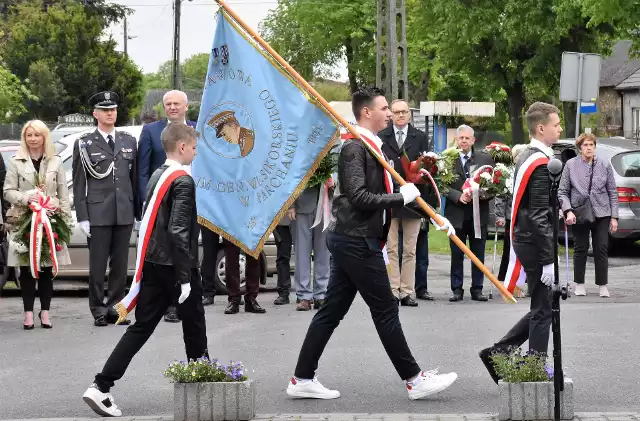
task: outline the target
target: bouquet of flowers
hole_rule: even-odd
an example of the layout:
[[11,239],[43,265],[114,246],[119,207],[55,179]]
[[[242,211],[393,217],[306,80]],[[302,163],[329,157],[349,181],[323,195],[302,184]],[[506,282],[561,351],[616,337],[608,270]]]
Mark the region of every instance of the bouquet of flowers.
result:
[[51,203],[51,197],[44,195],[44,186],[40,186],[33,191],[25,192],[29,195],[38,194],[38,201],[30,202],[28,207],[21,208],[16,218],[14,233],[12,240],[14,249],[18,254],[18,259],[21,266],[30,266],[33,276],[37,278],[37,273],[42,266],[54,266],[54,276],[57,271],[57,263],[56,252],[62,251],[65,244],[69,243],[73,224],[69,215],[64,214],[61,210]]
[[242,363],[232,361],[228,364],[220,364],[216,358],[211,360],[206,357],[202,357],[196,360],[186,361],[175,361],[169,365],[167,369],[163,371],[163,375],[175,383],[225,382],[243,382],[249,378],[245,375],[245,369]]
[[438,187],[440,194],[444,195],[448,194],[449,186],[458,179],[458,175],[455,171],[455,166],[456,160],[459,160],[459,153],[457,148],[452,147],[444,150],[437,158],[436,164],[438,168],[438,172],[434,178]]
[[484,147],[484,152],[489,154],[493,159],[496,164],[499,163],[503,164],[506,166],[510,166],[514,164],[513,158],[510,147],[504,144],[497,142],[493,142]]
[[330,152],[322,160],[313,174],[310,178],[307,184],[307,187],[312,187],[319,186],[323,184],[332,177],[332,174],[337,171],[338,158],[338,154]]
[[481,193],[490,196],[507,196],[510,192],[510,188],[508,180],[511,178],[511,170],[503,164],[497,164],[495,168],[488,165],[482,166],[473,173],[471,178],[466,180],[463,186],[463,191],[471,191],[473,187],[473,183],[477,184]]
[[502,163],[497,163],[493,170],[493,175],[492,184],[488,192],[496,196],[507,196],[512,194],[513,184],[513,170]]

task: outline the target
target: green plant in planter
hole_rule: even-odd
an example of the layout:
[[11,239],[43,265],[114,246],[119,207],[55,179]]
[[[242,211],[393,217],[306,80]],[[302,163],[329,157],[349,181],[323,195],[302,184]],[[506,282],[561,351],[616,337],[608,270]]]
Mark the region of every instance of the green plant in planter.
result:
[[193,383],[216,382],[242,382],[249,379],[244,373],[245,369],[242,363],[230,361],[228,365],[219,363],[217,359],[211,360],[205,357],[196,360],[184,361],[175,361],[170,364],[166,370],[164,370],[163,375],[175,383]]
[[546,362],[546,356],[533,351],[523,354],[521,348],[514,348],[504,353],[496,353],[491,356],[496,372],[502,381],[510,383],[535,382],[544,382],[553,380],[553,367]]

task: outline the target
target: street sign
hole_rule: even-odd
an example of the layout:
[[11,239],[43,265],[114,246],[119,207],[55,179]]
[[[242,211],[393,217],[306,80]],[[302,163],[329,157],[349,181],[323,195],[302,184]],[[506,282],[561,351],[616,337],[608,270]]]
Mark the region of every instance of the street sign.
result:
[[560,100],[564,102],[578,102],[582,100],[594,101],[598,98],[599,92],[599,87],[601,63],[601,56],[597,54],[584,53],[564,52],[562,56],[560,83]]
[[596,113],[597,111],[597,106],[595,102],[582,102],[580,108],[580,113],[583,114],[589,114]]

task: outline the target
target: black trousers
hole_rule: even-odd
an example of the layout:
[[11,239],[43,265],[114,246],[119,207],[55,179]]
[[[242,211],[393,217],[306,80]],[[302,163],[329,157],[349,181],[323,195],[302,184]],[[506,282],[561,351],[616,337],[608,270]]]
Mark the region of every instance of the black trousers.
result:
[[[107,393],[117,380],[122,378],[132,359],[147,341],[161,320],[166,309],[180,293],[181,287],[176,284],[173,267],[145,262],[138,300],[135,310],[135,323],[129,326],[108,359],[102,370],[95,378],[95,383],[103,393]],[[178,312],[182,322],[183,336],[188,361],[208,355],[205,316],[202,300],[202,287],[197,269],[193,268],[191,274],[191,291],[184,303],[178,305]]]
[[204,297],[214,298],[216,294],[215,284],[214,280],[216,268],[217,257],[220,239],[218,234],[203,226],[202,225],[201,232],[203,255],[201,269],[204,294],[203,292]]
[[[486,225],[481,225],[482,234],[482,238],[476,240],[473,225],[473,220],[465,220],[461,230],[456,229],[456,234],[463,243],[466,243],[468,238],[470,249],[479,260],[484,263],[486,238],[487,236],[487,229]],[[464,257],[464,253],[450,238],[451,260],[451,291],[463,290],[464,276],[463,269]],[[472,279],[471,292],[482,292],[484,280],[484,273],[477,267],[473,264],[471,270]]]
[[277,290],[279,295],[288,296],[291,288],[291,268],[290,264],[292,247],[293,242],[290,227],[286,226],[278,225],[275,230],[274,237],[276,242],[277,252],[276,262],[277,278]]
[[36,282],[38,287],[38,293],[40,300],[41,310],[47,311],[50,309],[50,305],[53,294],[52,267],[43,267],[38,275],[39,279],[34,279],[28,266],[21,266],[19,278],[21,285],[21,293],[25,312],[32,312],[34,308],[34,304],[36,293]]
[[524,269],[526,274],[529,291],[531,295],[530,311],[514,325],[512,329],[498,342],[494,346],[499,349],[505,349],[512,346],[520,347],[525,341],[529,340],[529,349],[541,353],[547,353],[551,322],[551,290],[541,282],[542,268],[540,261],[540,256],[536,245],[532,243],[524,243],[514,242],[514,250]]
[[[115,226],[91,226],[91,237],[87,239],[89,248],[90,269],[89,280],[89,302],[90,310],[94,318],[109,315],[113,317],[118,315],[112,307],[124,298],[127,279],[127,273],[129,246],[133,225],[117,225]],[[110,271],[108,281],[108,296],[105,304],[104,300],[104,288],[105,274],[109,260]]]
[[[242,301],[239,259],[240,255],[240,249],[232,243],[225,240],[223,242],[224,246],[226,267],[226,283],[228,294],[228,300]],[[245,299],[256,299],[259,293],[260,273],[260,261],[250,256],[246,255],[246,261],[245,280],[246,288]]]
[[327,238],[327,244],[332,256],[330,277],[325,302],[314,316],[309,327],[300,352],[295,372],[295,377],[307,379],[313,378],[317,369],[319,360],[333,332],[347,313],[358,291],[369,308],[376,330],[389,357],[401,379],[405,380],[420,374],[420,368],[414,359],[406,341],[400,321],[398,306],[391,289],[380,245],[378,240],[346,236],[329,231]]
[[574,281],[579,284],[585,283],[585,276],[587,256],[589,245],[589,233],[591,233],[595,267],[595,283],[600,286],[608,284],[608,250],[610,217],[605,217],[601,218],[596,218],[595,222],[588,224],[576,224],[572,227],[574,238]]
[[504,282],[508,268],[509,263],[511,242],[510,229],[510,225],[511,221],[507,219],[504,227],[503,248],[503,252],[501,258],[498,276],[498,280]]

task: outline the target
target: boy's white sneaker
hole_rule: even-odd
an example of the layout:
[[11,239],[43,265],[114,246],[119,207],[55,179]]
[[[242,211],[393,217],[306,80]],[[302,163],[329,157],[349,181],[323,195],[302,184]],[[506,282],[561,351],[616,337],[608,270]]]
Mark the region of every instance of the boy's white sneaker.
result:
[[599,287],[599,293],[600,297],[609,298],[610,296],[610,294],[606,285],[603,285]]
[[107,417],[120,417],[122,413],[115,403],[113,397],[110,393],[104,393],[99,390],[95,384],[92,384],[85,392],[82,399],[99,415]]
[[457,378],[457,374],[455,372],[444,374],[437,374],[437,370],[430,371],[423,371],[415,381],[411,382],[407,382],[407,390],[410,399],[414,400],[423,398],[442,391],[446,389],[454,383]]
[[340,392],[336,390],[331,390],[325,387],[318,381],[317,377],[311,380],[309,379],[299,379],[292,377],[287,388],[287,394],[290,396],[300,398],[325,399],[334,399],[340,397]]
[[576,284],[575,290],[574,293],[575,296],[586,296],[586,292],[585,285],[583,284]]

